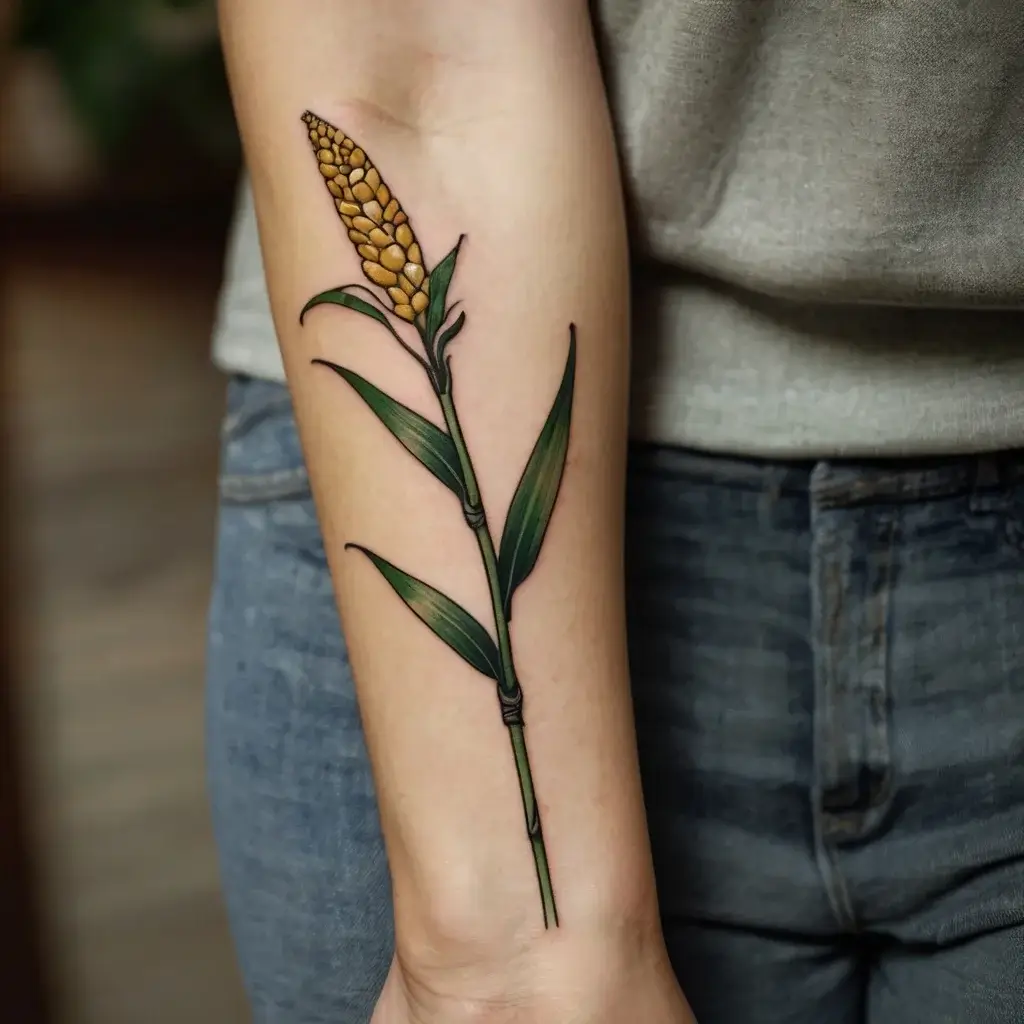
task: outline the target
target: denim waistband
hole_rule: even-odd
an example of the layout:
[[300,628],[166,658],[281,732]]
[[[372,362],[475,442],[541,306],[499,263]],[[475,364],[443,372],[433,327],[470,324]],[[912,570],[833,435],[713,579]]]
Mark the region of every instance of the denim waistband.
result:
[[684,476],[739,489],[805,496],[822,508],[848,507],[880,501],[909,502],[942,498],[980,491],[999,491],[1024,481],[1024,450],[933,458],[861,460],[834,459],[789,461],[752,459],[697,452],[686,449],[636,442],[631,445],[631,458],[647,472]]

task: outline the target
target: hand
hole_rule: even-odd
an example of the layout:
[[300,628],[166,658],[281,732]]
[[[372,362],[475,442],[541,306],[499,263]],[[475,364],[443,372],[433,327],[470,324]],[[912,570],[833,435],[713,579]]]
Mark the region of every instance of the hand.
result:
[[578,950],[570,953],[567,963],[559,956],[525,954],[520,962],[481,969],[475,965],[435,971],[410,970],[396,958],[370,1024],[622,1024],[631,1020],[651,1024],[696,1024],[664,953],[620,955],[592,948],[584,963],[577,960]]

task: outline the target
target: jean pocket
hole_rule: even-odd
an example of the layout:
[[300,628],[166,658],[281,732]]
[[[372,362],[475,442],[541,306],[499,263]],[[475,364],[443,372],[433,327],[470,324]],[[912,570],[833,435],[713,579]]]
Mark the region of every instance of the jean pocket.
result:
[[232,503],[251,503],[308,498],[310,494],[309,481],[303,458],[289,392],[283,384],[234,375],[229,379],[226,410],[221,433],[221,468],[219,482],[221,500]]

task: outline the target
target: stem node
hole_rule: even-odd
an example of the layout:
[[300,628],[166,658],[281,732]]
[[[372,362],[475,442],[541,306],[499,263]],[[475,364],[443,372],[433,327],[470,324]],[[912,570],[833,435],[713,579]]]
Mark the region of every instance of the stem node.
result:
[[523,692],[517,681],[515,689],[511,694],[499,685],[498,694],[503,721],[506,726],[524,726],[523,711]]

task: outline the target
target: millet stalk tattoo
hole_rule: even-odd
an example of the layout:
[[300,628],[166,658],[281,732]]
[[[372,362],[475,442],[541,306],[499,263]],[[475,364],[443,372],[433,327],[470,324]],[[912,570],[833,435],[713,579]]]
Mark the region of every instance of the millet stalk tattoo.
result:
[[[312,308],[327,304],[341,306],[377,321],[424,370],[437,397],[446,430],[395,400],[353,371],[322,359],[312,361],[333,370],[349,384],[396,439],[460,501],[466,524],[475,535],[488,585],[497,641],[477,619],[433,586],[409,574],[360,544],[346,545],[365,554],[411,611],[471,666],[495,682],[501,716],[509,734],[539,886],[545,927],[558,927],[558,916],[524,730],[523,692],[515,670],[510,629],[513,594],[535,566],[558,495],[566,459],[574,389],[576,349],[575,327],[570,324],[568,355],[562,381],[511,502],[499,546],[495,547],[470,453],[456,410],[449,347],[466,325],[466,313],[447,301],[463,238],[430,271],[407,215],[363,150],[340,130],[307,111],[303,117],[322,175],[350,239],[362,259],[362,270],[376,290],[358,284],[336,287],[316,295],[302,308],[300,323]],[[403,334],[413,329],[418,337],[419,352]]]

